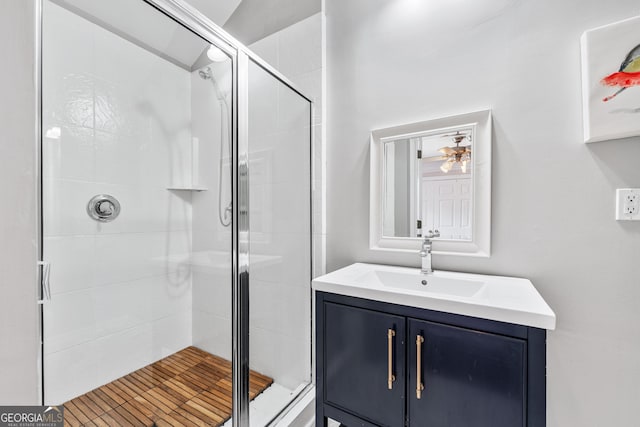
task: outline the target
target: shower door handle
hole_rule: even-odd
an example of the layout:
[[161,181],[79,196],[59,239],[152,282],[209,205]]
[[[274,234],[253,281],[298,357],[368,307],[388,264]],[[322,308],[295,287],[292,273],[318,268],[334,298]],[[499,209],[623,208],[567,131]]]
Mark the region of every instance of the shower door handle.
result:
[[37,264],[41,268],[41,272],[40,289],[42,299],[37,300],[37,304],[43,304],[51,300],[50,272],[51,268],[51,263],[44,261],[38,261]]

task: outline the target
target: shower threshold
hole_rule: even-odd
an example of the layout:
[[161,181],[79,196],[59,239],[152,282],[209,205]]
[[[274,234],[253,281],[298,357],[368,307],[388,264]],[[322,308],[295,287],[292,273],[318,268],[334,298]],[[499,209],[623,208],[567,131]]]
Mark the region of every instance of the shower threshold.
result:
[[[232,403],[231,362],[194,347],[189,347],[163,359],[69,401],[64,404],[65,425],[98,427],[107,426],[221,426],[232,416]],[[273,379],[251,370],[250,375],[250,400],[266,390],[273,383]]]

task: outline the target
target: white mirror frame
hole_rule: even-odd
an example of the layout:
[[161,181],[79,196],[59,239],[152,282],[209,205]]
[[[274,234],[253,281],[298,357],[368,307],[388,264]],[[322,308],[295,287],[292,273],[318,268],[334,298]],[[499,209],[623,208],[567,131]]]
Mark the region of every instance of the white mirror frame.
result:
[[383,146],[385,141],[408,138],[422,134],[452,127],[466,126],[474,128],[475,139],[472,158],[473,182],[472,239],[468,241],[460,241],[440,239],[434,239],[433,253],[439,255],[452,255],[490,257],[491,217],[491,178],[492,132],[491,110],[480,111],[375,130],[370,133],[370,250],[414,253],[420,250],[421,238],[383,236],[383,198],[382,194],[384,166]]

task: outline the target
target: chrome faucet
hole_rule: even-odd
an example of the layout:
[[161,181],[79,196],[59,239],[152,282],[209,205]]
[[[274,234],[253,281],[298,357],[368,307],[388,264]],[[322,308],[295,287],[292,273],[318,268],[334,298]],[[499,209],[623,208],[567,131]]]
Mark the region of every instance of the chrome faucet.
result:
[[422,259],[421,274],[433,274],[432,263],[432,239],[435,238],[440,237],[440,234],[438,230],[433,231],[429,230],[424,237],[422,244],[421,249],[419,253]]

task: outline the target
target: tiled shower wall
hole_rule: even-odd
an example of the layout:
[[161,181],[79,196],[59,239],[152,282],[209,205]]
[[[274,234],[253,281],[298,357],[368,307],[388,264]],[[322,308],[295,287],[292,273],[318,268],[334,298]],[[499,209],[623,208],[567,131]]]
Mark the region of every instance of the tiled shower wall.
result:
[[[252,253],[281,256],[286,262],[279,265],[259,264],[252,270],[251,297],[251,365],[256,369],[272,373],[277,382],[292,388],[309,379],[311,363],[311,291],[308,279],[325,273],[324,172],[324,122],[325,112],[323,91],[325,75],[323,52],[324,15],[319,13],[258,41],[249,47],[288,78],[313,101],[313,213],[313,233],[312,271],[300,270],[309,265],[308,239],[293,227],[276,227],[273,233],[265,233],[265,237],[272,236],[272,242],[252,238]],[[279,99],[278,109],[270,113],[257,115],[270,119],[250,126],[254,133],[252,153],[256,154],[271,145],[275,155],[287,161],[277,163],[275,169],[285,181],[274,186],[252,187],[252,229],[260,229],[258,208],[270,203],[265,190],[272,188],[280,194],[263,214],[272,213],[279,224],[292,224],[309,213],[301,210],[297,195],[304,197],[305,192],[292,186],[298,178],[298,185],[306,184],[305,156],[296,140],[278,133],[276,111],[288,108],[288,113],[303,106],[290,97],[290,91],[268,79],[252,84],[264,92],[260,99]],[[300,109],[291,116],[302,118],[305,110]],[[263,133],[264,138],[256,138]]]
[[[191,162],[190,99],[190,73],[107,31],[59,7],[46,2],[43,97],[44,113],[43,168],[44,258],[50,262],[52,299],[44,305],[44,360],[46,403],[59,403],[116,378],[191,344],[191,270],[186,262],[191,246],[191,205],[187,195],[166,190],[169,186],[183,183]],[[114,222],[100,224],[88,217],[85,204],[95,195],[104,193],[114,195],[121,202],[122,212]]]
[[311,265],[310,188],[310,134],[309,119],[311,111],[309,103],[254,63],[249,63],[249,156],[250,290],[250,367],[273,377],[274,381],[292,390],[310,380],[311,309],[310,290]]
[[[310,193],[309,104],[258,66],[251,64],[249,71],[249,98],[250,270],[250,367],[272,377],[276,383],[292,390],[310,379],[310,246],[309,207]],[[226,358],[231,358],[231,289],[230,228],[222,226],[218,218],[219,144],[222,135],[224,145],[222,185],[222,207],[229,203],[229,167],[226,130],[221,134],[218,126],[221,103],[217,99],[209,81],[202,81],[195,72],[192,82],[193,94],[193,135],[201,141],[216,141],[200,145],[200,184],[210,190],[193,194],[193,333],[194,345]],[[230,75],[230,71],[221,64],[212,67],[221,87]]]
[[325,217],[325,168],[325,140],[326,114],[325,89],[326,71],[323,45],[325,26],[324,11],[314,15],[256,42],[249,46],[253,51],[288,78],[314,102],[313,119],[314,156],[313,171],[313,237],[314,241],[313,254],[313,278],[325,273],[326,222]]
[[[250,367],[273,377],[275,382],[293,390],[310,378],[310,342],[311,326],[309,232],[305,227],[310,213],[304,210],[309,198],[308,104],[256,66],[251,66],[249,87],[250,105],[249,113],[251,266],[250,311]],[[230,357],[230,308],[231,294],[228,258],[225,252],[230,248],[230,232],[218,223],[216,193],[207,191],[193,195],[194,255],[212,259],[212,267],[193,266],[193,330],[194,344],[221,356]],[[315,157],[314,196],[314,276],[324,270],[323,242],[322,145],[323,112],[322,99],[322,14],[317,14],[256,43],[249,47],[283,73],[315,101],[314,118]],[[220,140],[219,130],[211,125],[217,120],[220,106],[205,82],[193,77],[193,135],[201,140]],[[218,188],[218,145],[208,149],[201,144],[200,178],[207,188]],[[218,69],[218,76],[225,76],[223,69]]]

